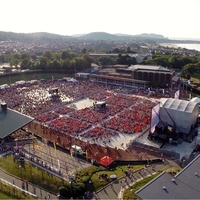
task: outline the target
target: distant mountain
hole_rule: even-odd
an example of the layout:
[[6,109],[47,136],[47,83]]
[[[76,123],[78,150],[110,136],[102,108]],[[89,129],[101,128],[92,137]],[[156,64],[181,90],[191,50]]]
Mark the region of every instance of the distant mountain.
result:
[[119,40],[120,38],[119,36],[112,34],[111,34],[104,32],[92,32],[87,34],[86,34],[79,37],[79,39],[90,40]]
[[0,31],[0,41],[15,41],[30,42],[34,41],[45,42],[51,42],[58,41],[60,42],[72,40],[114,40],[155,40],[153,41],[160,40],[169,40],[162,35],[154,34],[149,34],[145,33],[138,35],[131,35],[116,33],[118,34],[112,34],[104,32],[93,32],[86,34],[78,34],[70,36],[67,36],[56,34],[44,32],[28,33],[22,33],[6,32]]
[[129,37],[134,35],[125,34],[117,33],[113,34],[119,36],[129,36]]
[[94,32],[90,33],[83,35],[79,37],[78,38],[78,39],[91,40],[122,40],[139,39],[148,39],[165,40],[169,38],[165,38],[163,35],[155,34],[149,34],[145,33],[138,35],[132,35],[116,33],[117,34],[111,34],[104,32]]
[[74,34],[70,36],[73,37],[80,37],[86,34]]
[[160,39],[167,39],[169,38],[165,38],[163,35],[151,33],[150,34],[146,33],[141,33],[143,34],[135,35],[134,36],[134,37],[138,37],[142,38],[140,37],[147,38]]
[[0,31],[0,41],[26,41],[26,42],[35,40],[38,41],[42,41],[46,40],[48,41],[53,40],[51,41],[60,40],[64,40],[71,39],[73,38],[69,36],[65,36],[51,33],[44,32],[28,33],[22,33],[6,32]]

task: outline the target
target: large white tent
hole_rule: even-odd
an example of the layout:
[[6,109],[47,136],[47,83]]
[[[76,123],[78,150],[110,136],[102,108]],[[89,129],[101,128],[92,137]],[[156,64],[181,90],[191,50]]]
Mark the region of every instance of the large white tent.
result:
[[200,98],[199,97],[195,97],[190,100],[191,102],[195,102],[200,104]]
[[190,132],[191,128],[191,126],[195,125],[197,119],[199,114],[199,107],[198,103],[185,100],[176,99],[170,98],[161,98],[159,102],[160,102],[160,113],[159,115],[161,120],[167,124],[168,125],[172,126],[176,131],[188,134]]

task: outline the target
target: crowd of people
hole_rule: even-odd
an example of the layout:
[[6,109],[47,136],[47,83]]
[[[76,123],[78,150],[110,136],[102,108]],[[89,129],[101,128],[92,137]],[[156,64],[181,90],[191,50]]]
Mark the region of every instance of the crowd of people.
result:
[[[37,81],[15,85],[5,89],[0,90],[1,100],[7,103],[8,107],[33,117],[38,123],[45,124],[53,130],[65,134],[85,138],[92,137],[90,138],[100,139],[106,137],[109,142],[110,137],[117,135],[120,133],[126,133],[130,134],[144,131],[150,123],[151,108],[156,104],[146,97],[146,98],[136,96],[133,89],[127,88],[121,88],[114,86],[106,86],[87,80],[74,83],[58,80],[48,80],[46,81]],[[79,111],[69,106],[71,104],[87,97],[95,102],[98,101],[104,101],[107,107],[100,109],[94,109],[93,106],[80,109]],[[58,88],[58,93],[51,95],[49,91],[53,88]],[[62,101],[64,97],[70,101]]]

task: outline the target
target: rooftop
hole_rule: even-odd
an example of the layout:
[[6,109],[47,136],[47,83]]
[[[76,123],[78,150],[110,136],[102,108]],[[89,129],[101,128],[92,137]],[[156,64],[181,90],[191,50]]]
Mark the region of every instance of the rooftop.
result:
[[7,108],[6,110],[0,110],[0,125],[1,129],[0,134],[0,138],[2,139],[9,135],[15,131],[19,129],[29,123],[33,120],[33,118],[26,115],[20,113],[11,109]]
[[131,70],[150,70],[161,71],[170,72],[170,70],[164,67],[160,66],[146,65],[132,65],[128,68]]
[[181,172],[174,177],[172,175],[165,172],[162,173],[157,177],[140,189],[135,193],[141,198],[144,199],[199,199],[200,195],[200,167],[199,169],[200,161],[200,155],[198,155],[195,159],[188,164]]

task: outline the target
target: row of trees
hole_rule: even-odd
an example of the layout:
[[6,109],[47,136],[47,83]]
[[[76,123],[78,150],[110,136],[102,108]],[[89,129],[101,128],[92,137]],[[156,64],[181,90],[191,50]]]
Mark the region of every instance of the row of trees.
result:
[[96,59],[92,58],[92,57],[85,53],[87,51],[83,51],[78,55],[77,55],[72,52],[68,50],[63,51],[59,52],[52,52],[48,50],[42,53],[23,53],[9,54],[9,53],[0,56],[0,62],[5,63],[5,62],[10,63],[10,66],[23,69],[40,70],[79,70],[84,71],[90,69],[92,61],[93,62],[102,65],[106,65],[123,64],[127,65],[136,64],[136,60],[134,57],[130,57],[128,54],[124,55],[120,54],[116,57],[102,56]]
[[149,60],[145,60],[141,63],[143,64],[154,65],[160,65],[164,67],[176,69],[181,72],[181,76],[185,78],[194,76],[198,78],[200,78],[198,74],[200,74],[200,57],[192,56],[188,56],[182,55],[184,56],[178,55],[174,55],[158,54],[154,54],[153,59]]
[[60,52],[52,52],[48,50],[46,52],[40,53],[34,54],[36,53],[23,53],[9,54],[1,55],[0,60],[2,63],[6,62],[10,63],[10,66],[22,69],[39,70],[48,71],[55,70],[53,71],[62,70],[71,71],[78,70],[82,70],[84,71],[90,69],[92,61],[93,63],[95,59],[93,59],[89,56],[85,54],[77,55],[67,50]]
[[[117,64],[128,65],[132,65],[137,64],[135,57],[131,57],[127,54],[123,54],[119,53],[117,57],[106,56],[102,56],[96,59],[93,58],[87,54],[87,49],[79,53],[78,55],[68,50],[66,50],[59,52],[52,52],[48,50],[40,53],[17,53],[13,54],[7,53],[3,55],[0,55],[0,63],[6,63],[4,62],[10,63],[10,66],[15,66],[16,68],[36,70],[49,71],[54,71],[63,70],[72,72],[73,71],[86,71],[91,69],[91,63],[96,63],[102,65],[113,65]],[[200,58],[194,56],[176,55],[160,54],[156,53],[153,55],[153,59],[148,60],[144,60],[141,64],[150,65],[160,65],[164,67],[177,69],[177,70],[181,71],[182,76],[192,75],[195,74],[200,73]],[[116,49],[112,50],[116,52]]]
[[175,69],[182,70],[183,67],[188,64],[194,64],[200,60],[198,59],[200,58],[196,57],[178,55],[174,55],[160,54],[154,54],[153,57],[153,59],[149,60],[145,60],[141,63],[143,64],[154,65],[160,65],[164,67],[170,67]]

